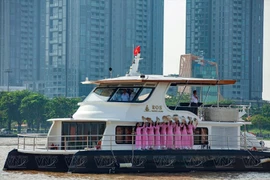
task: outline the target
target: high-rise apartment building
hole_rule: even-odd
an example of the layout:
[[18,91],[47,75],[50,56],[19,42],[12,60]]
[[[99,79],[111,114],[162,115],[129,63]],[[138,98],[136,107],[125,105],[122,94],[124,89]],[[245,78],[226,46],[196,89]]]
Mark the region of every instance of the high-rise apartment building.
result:
[[244,0],[224,0],[220,1],[212,0],[186,0],[186,53],[191,53],[197,55],[203,54],[205,59],[215,59],[218,65],[218,77],[222,79],[236,79],[237,83],[232,86],[227,86],[221,87],[221,93],[225,98],[251,100],[262,100],[262,89],[263,41],[263,20],[264,0]]
[[59,96],[66,96],[71,97],[85,95],[89,94],[89,87],[80,84],[87,76],[89,80],[94,80],[104,78],[110,76],[109,69],[111,66],[113,76],[123,75],[128,71],[132,61],[134,46],[140,45],[142,50],[141,54],[144,59],[141,63],[140,71],[143,73],[149,73],[162,74],[163,70],[163,13],[164,9],[163,4],[163,0],[46,0],[46,49],[44,78],[45,82],[45,94],[50,97]]
[[164,0],[43,0],[0,0],[0,85],[7,86],[9,81],[9,86],[24,86],[28,89],[43,93],[49,97],[62,96],[72,97],[86,95],[90,92],[89,86],[84,86],[79,83],[87,78],[93,80],[110,77],[109,68],[112,67],[112,76],[125,75],[131,64],[133,56],[133,47],[141,45],[141,54],[144,59],[141,63],[140,68],[141,73],[162,74],[163,70],[163,22]]
[[35,90],[32,85],[39,81],[41,77],[41,63],[43,59],[44,55],[43,56],[40,49],[44,49],[45,43],[41,40],[44,35],[42,30],[45,26],[41,25],[45,23],[45,17],[42,13],[42,9],[45,5],[44,1],[28,0],[1,0],[0,3],[0,85],[4,86],[8,86],[8,84],[12,86],[26,86],[29,84],[32,86],[28,88]]

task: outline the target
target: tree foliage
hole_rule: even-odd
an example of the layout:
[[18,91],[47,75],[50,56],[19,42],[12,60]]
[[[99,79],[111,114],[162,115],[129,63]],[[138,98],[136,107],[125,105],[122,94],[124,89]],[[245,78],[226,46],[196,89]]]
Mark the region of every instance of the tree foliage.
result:
[[255,115],[251,117],[251,121],[253,125],[253,126],[257,127],[260,131],[261,136],[262,134],[262,130],[266,127],[268,126],[269,127],[270,122],[269,118],[266,117],[260,114],[256,115]]
[[47,98],[43,95],[35,93],[31,93],[30,95],[22,99],[20,106],[20,112],[24,119],[27,119],[28,127],[33,128],[34,128],[34,124],[37,129],[38,132],[40,128],[40,126],[45,119],[45,107],[47,103]]
[[46,112],[47,116],[45,116],[49,119],[50,118],[56,118],[67,117],[71,117],[74,113],[78,107],[77,103],[81,101],[81,99],[79,98],[70,98],[60,97],[56,97],[49,101],[46,108],[47,114]]
[[50,118],[62,118],[71,117],[78,107],[77,103],[82,100],[79,98],[71,98],[59,97],[51,99],[46,98],[44,95],[28,91],[16,91],[12,92],[0,92],[0,128],[7,128],[11,131],[11,124],[15,123],[18,127],[17,131],[21,133],[21,126],[23,122],[27,124],[28,128],[35,129],[39,132],[41,126],[47,130],[50,124],[46,120]]

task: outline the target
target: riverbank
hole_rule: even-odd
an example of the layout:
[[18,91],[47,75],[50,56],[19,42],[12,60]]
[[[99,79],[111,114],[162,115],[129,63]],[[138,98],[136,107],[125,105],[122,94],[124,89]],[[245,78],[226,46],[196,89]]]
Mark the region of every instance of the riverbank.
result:
[[17,134],[0,134],[1,139],[2,138],[9,137],[17,137]]

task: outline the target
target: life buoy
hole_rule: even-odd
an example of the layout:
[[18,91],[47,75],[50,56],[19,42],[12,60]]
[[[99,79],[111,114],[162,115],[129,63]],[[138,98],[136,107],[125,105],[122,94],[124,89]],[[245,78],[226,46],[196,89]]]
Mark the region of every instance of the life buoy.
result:
[[257,148],[256,147],[252,147],[251,150],[252,151],[257,151]]

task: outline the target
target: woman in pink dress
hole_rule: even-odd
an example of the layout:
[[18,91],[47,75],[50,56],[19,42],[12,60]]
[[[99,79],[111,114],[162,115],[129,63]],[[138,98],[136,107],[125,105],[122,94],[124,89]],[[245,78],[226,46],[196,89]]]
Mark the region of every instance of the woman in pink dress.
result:
[[181,129],[183,126],[183,124],[180,124],[179,120],[177,121],[176,122],[174,129],[175,138],[174,141],[175,147],[176,149],[180,149],[182,148],[181,137]]
[[166,147],[169,149],[173,149],[173,135],[174,123],[173,125],[172,121],[170,121],[167,127],[167,134],[166,143]]
[[155,124],[154,128],[155,132],[154,135],[155,133],[155,138],[154,136],[155,141],[154,145],[155,149],[160,149],[160,123],[156,121]]
[[148,149],[148,126],[147,128],[145,121],[142,128],[142,149]]
[[186,120],[183,116],[182,120],[182,124],[183,124],[181,135],[182,135],[182,140],[181,138],[182,142],[181,140],[182,146],[182,148],[187,149],[189,146],[189,140],[187,131],[188,127],[187,122],[186,124]]
[[161,125],[160,138],[160,144],[162,149],[165,149],[166,147],[166,143],[167,129],[167,125],[164,121]]
[[142,134],[141,136],[142,132],[142,126],[140,126],[140,123],[136,123],[136,127],[134,128],[136,128],[135,133],[136,131],[136,136],[135,141],[136,149],[141,150],[142,148]]
[[152,121],[150,121],[148,129],[148,147],[149,149],[153,149],[154,147],[154,126],[152,125]]
[[189,148],[193,148],[194,142],[194,134],[193,134],[196,128],[198,123],[196,119],[195,117],[194,121],[196,121],[196,123],[194,126],[193,121],[191,118],[188,124],[188,128],[189,138]]

